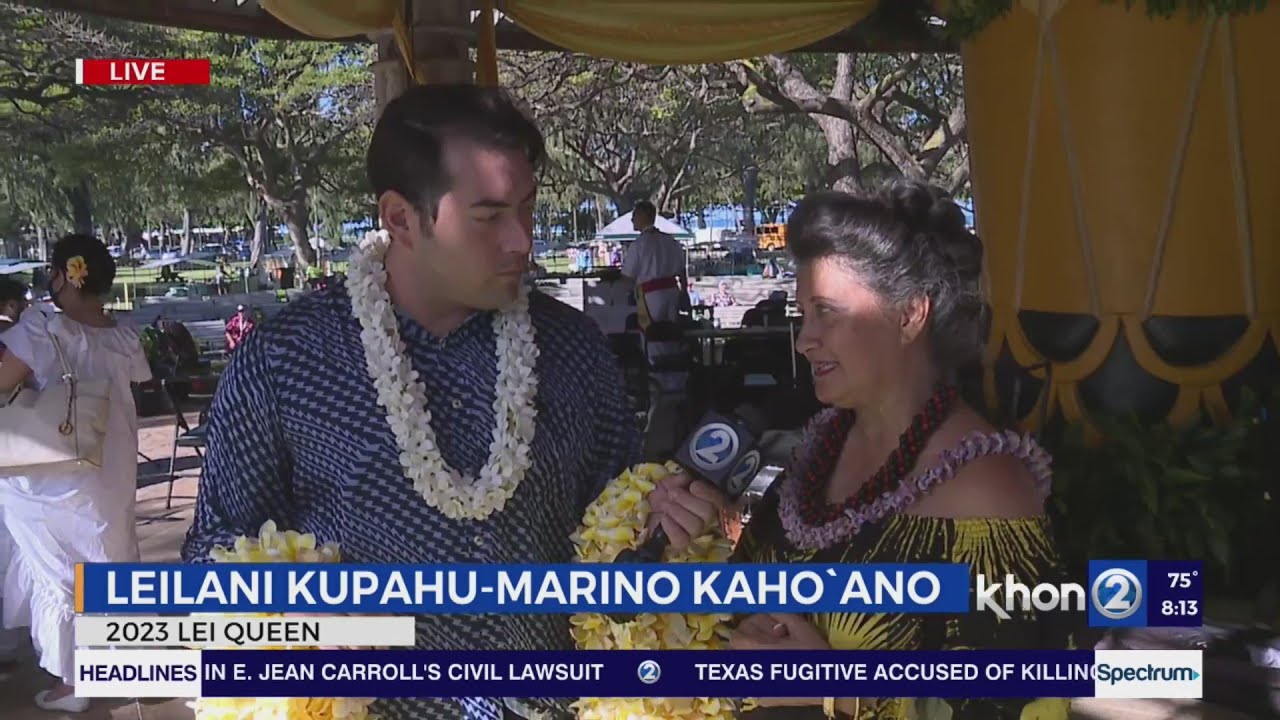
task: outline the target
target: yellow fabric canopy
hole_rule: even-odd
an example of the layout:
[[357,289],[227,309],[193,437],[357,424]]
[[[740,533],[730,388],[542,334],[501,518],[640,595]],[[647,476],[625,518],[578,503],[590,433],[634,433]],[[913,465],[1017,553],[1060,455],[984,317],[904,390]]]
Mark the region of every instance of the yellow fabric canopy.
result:
[[712,63],[788,51],[818,41],[861,21],[876,5],[875,0],[506,0],[505,10],[511,19],[530,32],[556,45],[597,57],[654,64]]
[[[788,51],[839,32],[864,18],[876,5],[876,0],[506,0],[500,7],[514,21],[537,36],[565,48],[603,58],[657,64],[675,64],[716,62]],[[261,6],[284,23],[315,38],[337,38],[370,33],[394,27],[403,0],[260,0]]]
[[330,39],[356,36],[391,28],[401,4],[400,0],[259,0],[260,6],[282,22],[307,35],[318,38]]

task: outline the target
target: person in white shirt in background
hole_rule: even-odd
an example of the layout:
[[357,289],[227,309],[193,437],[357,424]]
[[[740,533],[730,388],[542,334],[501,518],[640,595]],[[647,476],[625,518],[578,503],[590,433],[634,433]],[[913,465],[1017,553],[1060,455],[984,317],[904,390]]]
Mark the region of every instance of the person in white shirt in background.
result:
[[650,367],[650,408],[645,437],[645,453],[650,459],[668,457],[678,440],[674,437],[676,422],[688,377],[687,371],[664,371],[653,367],[665,358],[675,358],[688,351],[683,341],[650,339],[651,330],[656,323],[678,324],[682,295],[687,284],[686,258],[684,249],[678,240],[656,228],[657,213],[654,204],[641,200],[634,207],[632,213],[633,227],[640,235],[627,249],[622,265],[621,273],[635,283],[640,330],[646,334],[646,349]]

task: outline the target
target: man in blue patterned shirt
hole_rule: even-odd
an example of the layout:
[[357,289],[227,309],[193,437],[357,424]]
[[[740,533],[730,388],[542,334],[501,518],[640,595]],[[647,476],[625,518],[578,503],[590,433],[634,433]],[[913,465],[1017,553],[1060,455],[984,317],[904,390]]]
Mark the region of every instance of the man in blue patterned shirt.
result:
[[[254,534],[266,520],[340,544],[344,560],[355,563],[560,563],[573,558],[571,539],[585,508],[609,480],[639,458],[639,432],[625,399],[620,373],[601,333],[584,314],[540,293],[529,294],[528,314],[536,339],[536,427],[526,450],[532,461],[506,506],[481,520],[456,519],[427,501],[405,474],[400,443],[367,368],[361,320],[353,315],[352,288],[341,282],[298,301],[250,334],[234,356],[219,386],[210,415],[209,440],[194,521],[182,552],[186,561],[204,561],[215,544],[230,545],[236,535]],[[427,444],[456,474],[474,477],[485,464],[495,432],[497,314],[517,301],[531,246],[537,168],[545,155],[541,134],[501,91],[470,86],[422,86],[389,103],[375,130],[368,155],[368,171],[388,241],[385,283],[405,356],[422,384],[436,442]],[[430,616],[417,619],[417,646],[426,649],[571,649],[566,616]],[[386,699],[374,709],[385,720],[529,717],[534,709],[566,714],[559,702],[478,699]],[[711,487],[679,475],[654,492],[651,524],[659,521],[679,548],[715,517],[721,499]]]

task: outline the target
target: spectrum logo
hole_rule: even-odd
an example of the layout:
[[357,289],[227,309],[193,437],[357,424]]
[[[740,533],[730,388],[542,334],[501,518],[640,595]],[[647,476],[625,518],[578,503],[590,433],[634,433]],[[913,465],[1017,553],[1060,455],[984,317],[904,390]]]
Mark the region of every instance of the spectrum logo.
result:
[[1203,653],[1198,650],[1155,650],[1142,652],[1126,651],[1095,651],[1095,696],[1100,698],[1159,699],[1181,698],[1198,699],[1203,697]]

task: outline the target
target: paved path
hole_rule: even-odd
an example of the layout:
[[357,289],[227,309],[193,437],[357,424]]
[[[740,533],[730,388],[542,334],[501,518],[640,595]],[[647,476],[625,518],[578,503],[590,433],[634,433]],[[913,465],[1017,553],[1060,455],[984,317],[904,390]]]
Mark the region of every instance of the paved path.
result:
[[[52,682],[29,657],[15,677],[0,681],[0,720],[53,720],[65,717],[76,717],[88,720],[192,720],[193,714],[183,699],[135,701],[96,700],[89,712],[78,716],[68,716],[39,710],[31,701],[32,695]],[[179,480],[175,487],[174,511],[166,512],[164,508],[166,486],[162,484],[143,487],[137,493],[140,547],[143,561],[173,561],[178,559],[182,540],[191,518],[191,510],[197,487],[197,478],[190,476]],[[1084,699],[1077,702],[1072,717],[1076,720],[1248,720],[1248,716],[1204,705],[1194,701],[1156,700],[1108,700]],[[144,420],[144,426],[140,432],[140,450],[150,458],[167,458],[172,440],[172,420],[153,418]],[[195,474],[196,459],[192,450],[182,450],[179,467],[190,467]],[[140,473],[155,472],[155,463],[144,465]]]

